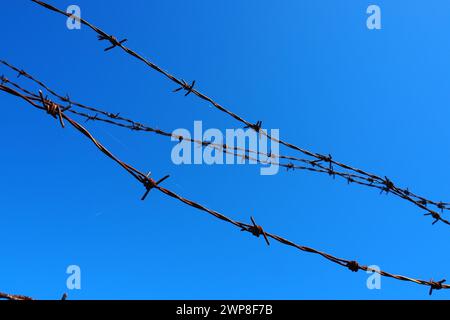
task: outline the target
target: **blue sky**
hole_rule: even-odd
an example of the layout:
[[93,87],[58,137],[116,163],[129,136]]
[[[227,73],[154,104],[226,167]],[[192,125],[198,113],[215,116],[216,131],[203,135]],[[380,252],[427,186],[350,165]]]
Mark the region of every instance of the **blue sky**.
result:
[[[450,91],[450,43],[448,39],[450,4],[446,1],[288,1],[250,0],[80,1],[50,1],[62,9],[74,3],[81,7],[83,17],[120,38],[128,38],[128,45],[179,77],[197,81],[197,88],[251,121],[262,120],[266,128],[279,128],[281,139],[390,178],[398,184],[438,201],[450,201],[448,130]],[[2,242],[0,272],[0,291],[28,295],[42,299],[58,298],[66,291],[74,299],[429,299],[428,288],[383,278],[381,290],[367,290],[365,272],[353,273],[318,257],[273,243],[270,247],[216,219],[154,191],[141,203],[142,187],[72,128],[61,129],[55,120],[10,96],[0,95],[4,121],[0,127],[2,176],[0,185]],[[174,143],[163,137],[128,131],[90,122],[85,126],[119,157],[158,177],[171,174],[164,186],[239,220],[248,221],[251,215],[268,230],[302,244],[368,265],[376,264],[387,271],[427,280],[449,278],[448,226],[432,223],[419,209],[399,199],[324,176],[300,171],[281,171],[277,176],[261,176],[256,165],[237,166],[173,165],[170,156]],[[147,124],[170,131],[179,128],[193,129],[194,120],[202,120],[204,128],[232,129],[241,125],[194,97],[171,93],[175,85],[118,50],[103,53],[104,46],[89,29],[68,31],[64,18],[25,0],[5,3],[0,13],[3,26],[0,58],[19,66],[75,100],[126,115]],[[366,28],[366,8],[373,3],[382,9],[382,30],[371,31]],[[82,268],[81,290],[66,290],[66,267],[75,264]],[[449,299],[449,292],[435,292],[433,299]],[[6,76],[13,77],[5,68],[1,70]]]

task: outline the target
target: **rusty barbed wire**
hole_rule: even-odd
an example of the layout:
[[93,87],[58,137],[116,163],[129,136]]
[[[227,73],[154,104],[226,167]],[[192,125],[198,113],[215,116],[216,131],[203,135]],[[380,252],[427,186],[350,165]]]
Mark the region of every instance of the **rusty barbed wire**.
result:
[[[246,153],[252,153],[262,155],[266,155],[269,160],[272,157],[268,154],[234,146],[232,147],[222,144],[194,139],[184,136],[171,133],[144,125],[133,120],[131,120],[121,117],[117,114],[114,114],[91,107],[83,106],[83,108],[96,111],[95,115],[89,114],[74,110],[72,106],[81,106],[81,104],[71,101],[69,106],[65,106],[52,102],[61,109],[72,113],[78,116],[85,118],[85,122],[92,121],[98,121],[103,122],[123,128],[129,129],[133,131],[138,131],[151,132],[181,141],[186,141],[197,144],[200,146],[211,147],[219,151],[236,156],[236,157],[254,161],[261,164],[271,164],[272,162],[268,160],[262,160],[251,156]],[[10,84],[18,90],[28,94],[28,98],[34,101],[38,100],[42,101],[42,97],[33,93],[14,82],[3,76],[1,78],[5,84]],[[324,173],[328,173],[328,171],[290,164],[279,163],[278,165],[288,168],[307,170]],[[124,120],[131,124],[126,124],[110,119]],[[102,118],[99,113],[104,114],[110,118]],[[62,98],[63,101],[69,101],[68,98]],[[244,154],[238,153],[239,150],[245,152]],[[285,156],[279,155],[279,157],[287,158]],[[4,61],[0,61],[0,63],[5,63]]]
[[[430,296],[434,290],[450,289],[450,285],[445,283],[445,279],[438,281],[416,279],[371,268],[360,264],[354,260],[343,259],[307,246],[302,246],[282,237],[268,232],[251,217],[252,224],[242,222],[234,220],[219,212],[208,208],[201,204],[186,198],[172,191],[161,186],[160,183],[169,177],[167,176],[157,182],[145,174],[119,159],[114,155],[85,129],[83,126],[65,114],[67,110],[63,110],[48,98],[41,98],[40,104],[37,100],[31,99],[18,91],[3,84],[0,84],[0,91],[10,94],[19,98],[30,104],[37,109],[47,112],[50,116],[55,117],[61,122],[67,122],[86,137],[105,155],[117,163],[144,186],[146,190],[143,199],[152,189],[156,189],[162,193],[183,203],[206,213],[218,219],[228,223],[247,233],[257,237],[263,236],[267,244],[270,244],[269,239],[272,239],[284,245],[293,247],[301,251],[310,253],[321,256],[327,260],[346,268],[353,272],[361,270],[377,273],[382,276],[392,278],[401,281],[410,282],[429,287]],[[39,92],[39,97],[43,97],[42,92]],[[14,297],[9,294],[4,297]]]
[[32,298],[27,296],[10,294],[0,292],[0,300],[20,301],[29,301],[34,299]]
[[[248,154],[255,154],[258,156],[264,155],[267,159],[279,158],[302,162],[311,165],[311,167],[298,166],[291,163],[279,163],[277,164],[288,169],[295,169],[308,170],[316,172],[330,174],[330,170],[311,160],[282,155],[278,155],[274,153],[265,153],[260,151],[256,151],[236,146],[230,146],[226,144],[221,144],[209,141],[202,141],[197,139],[193,139],[182,135],[176,135],[160,129],[153,128],[133,120],[120,116],[120,113],[113,113],[96,108],[87,106],[71,100],[68,96],[61,96],[42,82],[29,74],[25,71],[13,66],[5,61],[0,61],[0,63],[18,72],[22,75],[30,79],[38,84],[52,95],[65,102],[70,104],[66,106],[59,105],[61,109],[67,110],[72,113],[82,117],[86,118],[86,122],[91,121],[98,121],[103,122],[120,127],[129,129],[133,131],[139,131],[152,132],[164,136],[173,138],[180,141],[186,141],[206,147],[211,147],[217,150],[222,150],[224,153],[231,154],[237,157],[255,161],[261,164],[271,164],[273,160],[262,160],[251,156]],[[33,100],[42,98],[3,76],[1,76],[2,83],[10,84],[17,89],[29,95],[29,98]],[[333,174],[338,175],[345,176],[346,179],[359,178],[358,176],[334,171]],[[73,107],[79,107],[96,113],[94,115],[73,110]],[[99,114],[105,115],[108,119],[99,117]],[[379,187],[373,184],[372,187]],[[120,123],[122,121],[129,124]],[[359,181],[352,181],[357,183]]]
[[[29,301],[36,300],[28,296],[11,294],[4,293],[0,292],[0,300],[20,301]],[[67,293],[64,293],[60,299],[61,300],[67,300],[68,296]]]
[[[152,69],[158,72],[179,86],[174,92],[185,90],[187,95],[192,94],[205,101],[215,108],[240,122],[247,128],[251,128],[260,134],[264,135],[269,139],[286,147],[299,152],[307,156],[314,158],[316,163],[328,163],[330,176],[335,177],[336,175],[341,176],[335,172],[333,166],[336,166],[362,176],[372,185],[376,182],[387,193],[392,193],[426,211],[426,215],[434,219],[433,224],[440,221],[450,225],[447,220],[443,219],[439,213],[426,207],[428,205],[433,205],[442,212],[445,210],[450,210],[450,203],[433,201],[410,192],[408,188],[399,188],[393,181],[386,177],[379,176],[351,166],[337,161],[330,155],[324,155],[307,150],[269,135],[266,131],[261,130],[263,121],[259,120],[255,123],[249,122],[242,117],[224,107],[211,98],[204,94],[194,88],[196,82],[194,81],[190,84],[183,79],[178,78],[166,71],[136,52],[127,47],[123,44],[127,39],[118,41],[116,37],[112,36],[80,17],[75,16],[77,20],[91,29],[98,34],[98,39],[102,41],[109,41],[111,46],[105,49],[105,51],[118,47],[128,54],[144,63]],[[74,17],[74,16],[40,0],[30,0],[50,10],[61,14],[67,17]],[[352,183],[352,177],[346,181]]]
[[[89,106],[71,100],[68,95],[63,96],[38,79],[27,72],[1,59],[0,63],[13,70],[20,76],[26,77],[40,86],[53,96],[65,103],[68,103],[67,110],[73,107],[77,107],[100,114],[112,119],[125,122],[129,124],[128,126],[124,126],[117,121],[113,122],[106,121],[105,119],[100,119],[95,116],[89,116],[89,120],[97,120],[120,126],[137,131],[147,131],[174,138],[184,140],[204,146],[212,146],[218,148],[222,148],[239,152],[243,152],[251,154],[262,155],[268,158],[276,158],[297,161],[321,167],[321,164],[315,164],[312,160],[304,159],[296,157],[281,155],[274,153],[269,154],[260,151],[256,151],[236,146],[231,147],[225,144],[220,144],[212,142],[196,140],[181,135],[177,135],[147,126],[134,120],[121,116],[120,113],[114,113]],[[8,83],[31,96],[33,94],[16,83],[1,75],[0,81]],[[293,166],[286,165],[287,169]],[[241,154],[236,154],[237,156],[241,156]],[[88,117],[85,113],[84,116]]]
[[[438,203],[424,198],[413,193],[407,189],[403,189],[395,186],[389,178],[379,180],[356,173],[339,171],[334,168],[332,163],[328,161],[328,165],[322,164],[320,161],[295,157],[262,152],[225,144],[220,144],[213,142],[194,139],[182,135],[178,135],[145,125],[141,123],[122,116],[118,113],[113,113],[97,108],[85,105],[71,100],[68,95],[62,96],[43,82],[22,69],[15,66],[5,61],[0,60],[1,64],[18,73],[18,76],[22,76],[32,81],[44,89],[50,94],[63,102],[69,104],[66,106],[58,105],[60,109],[67,110],[72,113],[85,118],[88,121],[98,121],[134,131],[138,131],[151,132],[160,135],[173,138],[180,141],[186,141],[197,144],[204,147],[211,147],[221,152],[242,158],[244,160],[254,161],[259,164],[266,165],[273,164],[273,158],[299,162],[304,165],[297,165],[291,162],[287,163],[278,162],[278,166],[286,168],[287,171],[295,169],[324,174],[326,174],[334,178],[338,176],[346,180],[348,184],[356,184],[378,189],[382,193],[391,194],[408,201],[414,204],[428,213],[424,214],[434,219],[433,224],[440,221],[450,226],[450,221],[445,219],[435,211],[428,208],[427,203],[435,204],[441,211],[445,210],[449,210],[442,201]],[[1,76],[1,83],[5,84],[10,84],[17,89],[29,95],[29,99],[42,99],[42,97],[36,95],[5,77]],[[74,110],[75,106],[76,107],[96,113],[93,115]],[[325,162],[333,157],[329,155],[324,161]],[[261,160],[261,156],[266,156],[265,160]],[[107,117],[103,119],[99,114]]]

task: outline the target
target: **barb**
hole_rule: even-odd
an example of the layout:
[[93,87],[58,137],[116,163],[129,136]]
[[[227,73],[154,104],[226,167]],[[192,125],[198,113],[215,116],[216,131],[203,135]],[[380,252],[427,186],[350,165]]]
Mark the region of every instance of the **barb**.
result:
[[[68,111],[78,116],[85,118],[85,122],[92,121],[98,121],[134,131],[149,132],[164,136],[173,138],[180,141],[187,141],[205,147],[210,147],[228,154],[255,162],[262,165],[270,165],[273,158],[289,161],[288,163],[279,162],[279,166],[284,168],[288,171],[299,170],[330,175],[333,178],[337,176],[343,179],[349,184],[356,184],[380,190],[381,193],[391,194],[412,203],[428,213],[424,214],[433,218],[433,225],[439,221],[449,225],[450,222],[442,217],[439,213],[427,207],[427,204],[433,204],[441,210],[439,211],[449,210],[446,203],[432,201],[416,195],[407,189],[398,188],[388,177],[376,179],[359,174],[350,172],[336,170],[332,164],[333,155],[323,156],[316,160],[302,158],[261,152],[235,146],[230,147],[229,145],[193,139],[189,137],[182,136],[151,127],[131,119],[120,116],[120,113],[113,113],[79,103],[70,99],[68,95],[64,95],[59,94],[44,83],[21,69],[12,65],[5,61],[0,61],[1,64],[18,73],[22,73],[27,78],[37,84],[44,89],[50,94],[69,106],[63,106],[52,102],[52,106],[61,110]],[[28,95],[30,99],[43,99],[39,96],[35,95],[18,84],[3,77],[6,83]],[[76,107],[94,113],[94,115],[75,110]],[[258,121],[255,126],[261,127],[262,123]],[[302,165],[297,165],[292,162],[300,163]],[[102,119],[99,115],[106,117]]]
[[251,217],[251,220],[253,225],[249,227],[245,228],[242,228],[241,231],[246,231],[251,233],[255,236],[258,237],[262,234],[268,246],[270,243],[267,236],[265,232],[261,226],[257,225],[253,217]]
[[[269,245],[269,238],[270,238],[282,244],[293,247],[301,251],[319,255],[328,260],[341,266],[348,268],[352,271],[365,270],[369,270],[377,273],[383,276],[402,281],[412,282],[421,285],[430,286],[430,294],[433,290],[450,289],[450,285],[444,284],[444,280],[438,282],[421,280],[372,269],[366,266],[361,265],[353,260],[342,259],[310,247],[300,245],[293,242],[280,236],[266,232],[261,226],[257,225],[252,216],[251,220],[252,224],[236,221],[221,213],[206,207],[201,204],[183,197],[174,192],[159,185],[159,183],[168,178],[165,177],[157,182],[152,182],[151,187],[158,190],[164,194],[198,210],[205,212],[214,217],[230,224],[242,230],[244,230],[258,237],[262,234]],[[91,141],[102,153],[117,163],[133,177],[141,183],[147,188],[148,186],[149,176],[134,168],[130,165],[122,161],[115,156],[86,130],[84,127],[61,111],[62,118]],[[47,111],[47,108],[37,103],[32,99],[17,91],[4,85],[0,85],[0,90],[20,98],[38,109]],[[5,295],[0,297],[15,297],[10,295]]]
[[186,90],[187,91],[185,95],[186,96],[187,96],[193,91],[196,81],[194,80],[191,85],[188,84],[184,81],[186,80],[181,79],[182,85],[178,88],[172,91],[175,93],[178,92],[182,90]]
[[105,52],[110,50],[116,47],[121,45],[122,44],[128,40],[126,39],[122,39],[124,40],[119,41],[113,36],[109,36],[99,35],[98,38],[99,41],[108,40],[111,44],[111,46],[104,49]]
[[41,98],[42,103],[48,114],[49,114],[56,119],[59,118],[60,123],[63,129],[65,127],[61,110],[60,106],[45,99],[41,90],[39,90],[40,100]]
[[142,198],[141,199],[142,201],[145,200],[151,190],[157,186],[170,177],[171,176],[167,175],[161,179],[156,182],[152,179],[149,178],[150,172],[147,176],[147,180],[144,183],[146,190],[146,191]]
[[[383,183],[384,179],[380,176],[365,171],[337,161],[324,155],[307,150],[285,141],[273,137],[269,134],[261,129],[262,121],[258,121],[256,124],[252,123],[221,105],[211,98],[197,90],[193,88],[195,83],[194,81],[190,86],[182,79],[176,77],[155,64],[141,55],[129,48],[123,45],[124,41],[118,42],[115,38],[82,18],[77,17],[81,23],[87,26],[98,34],[99,39],[109,40],[113,46],[121,49],[129,55],[139,60],[152,69],[160,73],[173,82],[180,86],[176,91],[183,89],[187,91],[186,95],[191,93],[203,100],[208,102],[211,106],[240,122],[249,128],[252,128],[259,133],[271,140],[295,151],[299,152],[320,162],[329,160],[328,174],[334,178],[338,174],[333,170],[333,165],[351,172],[345,176],[346,180],[350,182],[353,177],[351,174],[357,174],[362,176],[367,181],[371,181],[379,183]],[[443,222],[448,225],[450,225],[448,221],[442,218],[440,214],[430,209],[424,209],[427,204],[436,206],[440,209],[450,210],[450,203],[436,202],[414,194],[406,192],[406,189],[395,188],[395,194],[404,199],[429,212],[435,220]],[[30,0],[50,10],[61,14],[68,17],[74,16],[42,1],[36,0]],[[394,190],[384,188],[386,192]]]

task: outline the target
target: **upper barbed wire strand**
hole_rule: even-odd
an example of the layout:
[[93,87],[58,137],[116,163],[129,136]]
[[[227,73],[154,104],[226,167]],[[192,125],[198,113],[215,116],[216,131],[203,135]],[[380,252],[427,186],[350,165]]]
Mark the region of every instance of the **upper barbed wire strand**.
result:
[[[130,55],[144,63],[151,68],[177,84],[180,87],[173,91],[185,90],[187,95],[191,93],[200,98],[208,102],[217,109],[245,125],[246,128],[251,128],[269,139],[286,147],[299,152],[316,159],[315,161],[329,163],[330,167],[334,165],[366,177],[370,181],[377,181],[385,186],[384,188],[387,193],[394,191],[402,198],[414,204],[420,208],[427,211],[427,215],[434,219],[433,224],[439,221],[443,222],[448,225],[450,225],[449,221],[442,218],[440,214],[436,211],[426,208],[427,203],[433,205],[442,211],[445,210],[450,210],[450,203],[433,201],[421,196],[415,194],[406,189],[397,187],[393,181],[386,177],[382,177],[337,161],[330,155],[324,155],[304,149],[295,145],[273,137],[265,131],[260,130],[262,125],[262,121],[257,121],[256,124],[252,123],[221,105],[211,98],[204,94],[194,88],[195,80],[189,85],[185,80],[176,77],[134,51],[124,45],[125,40],[118,41],[116,37],[112,36],[80,17],[63,11],[49,4],[39,0],[30,0],[50,10],[61,14],[67,17],[76,19],[81,23],[87,26],[98,34],[98,39],[103,41],[105,40],[110,42],[111,46],[107,48],[109,50],[118,47]],[[331,167],[330,169],[330,175],[333,177]]]

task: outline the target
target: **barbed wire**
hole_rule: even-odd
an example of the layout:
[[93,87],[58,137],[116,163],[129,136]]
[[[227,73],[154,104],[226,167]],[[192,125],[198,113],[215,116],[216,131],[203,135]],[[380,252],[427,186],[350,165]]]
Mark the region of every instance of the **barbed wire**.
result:
[[[13,88],[7,87],[4,83],[0,85],[0,90],[6,93],[20,98],[34,107],[45,112],[54,118],[56,118],[64,129],[67,122],[74,128],[86,137],[106,156],[118,164],[134,178],[140,182],[145,188],[145,195],[140,199],[144,200],[151,190],[155,189],[166,195],[194,208],[207,213],[212,216],[220,220],[232,225],[240,230],[259,238],[261,235],[270,246],[270,238],[284,245],[296,248],[301,251],[318,255],[336,264],[346,268],[353,272],[361,270],[376,273],[382,276],[392,278],[401,281],[410,282],[429,287],[430,296],[434,290],[450,289],[450,285],[444,283],[446,280],[435,281],[432,279],[428,281],[391,273],[381,270],[376,269],[360,264],[354,260],[343,259],[307,246],[300,245],[282,237],[268,232],[251,217],[251,224],[234,220],[227,216],[192,200],[186,198],[160,185],[164,181],[169,177],[168,175],[157,181],[153,180],[149,174],[145,174],[132,166],[121,160],[113,154],[102,144],[85,128],[73,119],[66,115],[67,110],[63,110],[60,106],[44,96],[41,90],[33,96],[40,96],[40,101],[34,100]],[[14,297],[9,294],[4,297]]]
[[[221,152],[235,156],[244,160],[249,160],[261,164],[269,165],[273,163],[271,160],[262,160],[252,156],[247,153],[252,153],[264,155],[269,159],[272,157],[268,154],[234,146],[230,147],[225,144],[220,144],[212,142],[195,139],[185,136],[167,132],[160,129],[153,128],[134,121],[126,119],[126,121],[131,124],[126,124],[107,118],[103,118],[98,114],[100,113],[119,120],[125,119],[116,115],[112,115],[108,112],[90,107],[85,107],[96,111],[95,115],[74,110],[71,106],[65,106],[55,103],[62,109],[81,117],[85,118],[85,122],[92,121],[98,121],[134,131],[138,131],[151,132],[180,141],[186,141],[197,144],[204,147],[211,147]],[[15,88],[29,95],[28,98],[34,101],[42,99],[39,96],[22,87],[16,83],[3,76],[0,79],[5,84],[10,84]],[[329,174],[328,170],[323,170],[284,163],[277,164],[288,169],[296,169],[309,170]],[[70,101],[71,104],[75,105],[75,102]],[[242,153],[239,153],[240,150],[246,153]],[[287,156],[279,156],[283,158]],[[4,63],[2,60],[0,63]]]
[[[414,204],[420,208],[428,212],[426,215],[434,219],[433,224],[439,221],[441,221],[450,226],[447,220],[443,219],[439,213],[426,207],[428,205],[433,205],[441,211],[446,210],[450,210],[450,202],[433,201],[413,193],[407,188],[403,188],[397,187],[395,183],[386,176],[382,177],[337,161],[330,155],[324,155],[307,150],[272,136],[262,129],[262,120],[255,123],[249,122],[242,117],[224,107],[211,98],[194,88],[196,81],[194,81],[190,84],[183,79],[176,77],[155,64],[141,55],[134,51],[124,45],[127,39],[119,40],[115,37],[108,34],[99,28],[78,16],[65,12],[51,5],[39,0],[30,0],[50,10],[61,14],[67,17],[75,19],[88,27],[98,34],[98,40],[103,41],[107,41],[112,45],[104,50],[108,51],[117,47],[121,49],[128,54],[146,64],[147,66],[161,74],[179,86],[174,92],[185,91],[185,96],[192,94],[205,101],[209,102],[211,106],[230,116],[245,125],[245,128],[250,128],[254,130],[258,133],[265,136],[269,139],[286,147],[299,152],[307,156],[314,158],[316,163],[327,163],[329,166],[328,171],[331,176],[343,176],[335,173],[334,166],[348,170],[364,177],[367,182],[371,185],[377,182],[386,193],[392,193]],[[351,179],[346,180],[351,183]]]
[[[221,144],[209,141],[204,141],[172,133],[148,126],[134,120],[120,116],[120,113],[113,113],[96,108],[87,106],[74,101],[67,96],[63,96],[57,93],[42,82],[25,71],[14,66],[5,61],[0,61],[0,63],[19,73],[18,76],[23,76],[38,84],[52,95],[64,102],[68,103],[68,106],[59,105],[61,108],[79,116],[86,118],[86,121],[98,121],[135,131],[140,131],[151,132],[180,141],[186,141],[206,147],[211,147],[217,150],[244,159],[252,160],[257,163],[269,165],[273,163],[272,159],[276,158],[297,161],[310,165],[310,167],[299,166],[292,163],[277,163],[288,170],[293,169],[307,170],[332,175],[338,175],[344,177],[350,182],[360,183],[360,181],[354,181],[354,179],[360,179],[364,180],[365,178],[360,176],[337,171],[333,171],[322,165],[311,160],[277,154],[272,152],[267,153],[225,144]],[[0,79],[3,84],[10,84],[17,89],[29,95],[30,99],[39,100],[40,97],[7,78],[3,75]],[[74,106],[91,111],[95,112],[95,115],[85,113],[73,110]],[[264,156],[268,160],[262,160],[259,158],[250,156],[250,154],[254,154],[258,156]],[[371,186],[382,189],[382,187],[372,183]],[[99,114],[106,115],[107,119],[100,117]]]
[[33,300],[31,297],[20,295],[9,294],[0,292],[0,300],[4,300],[19,301],[24,301]]
[[[28,296],[12,294],[8,294],[6,293],[0,292],[0,300],[20,301],[27,301],[36,300]],[[68,296],[67,293],[64,293],[60,299],[61,300],[67,300]]]
[[[180,141],[187,141],[205,147],[210,147],[215,149],[220,152],[241,158],[243,161],[248,160],[264,165],[272,165],[275,158],[291,161],[286,163],[277,162],[278,165],[287,169],[288,171],[298,169],[317,173],[326,174],[334,178],[337,176],[346,180],[348,184],[357,184],[378,189],[380,193],[393,194],[398,197],[408,201],[414,204],[427,212],[426,214],[434,218],[433,224],[440,221],[450,226],[450,221],[445,219],[435,211],[430,209],[426,205],[431,202],[442,210],[450,210],[442,203],[436,203],[421,196],[416,195],[407,189],[403,189],[395,186],[386,176],[384,180],[365,176],[361,174],[336,170],[331,163],[325,165],[318,161],[314,160],[262,152],[230,145],[195,139],[181,135],[176,135],[172,133],[148,126],[134,120],[124,117],[119,113],[114,113],[97,108],[85,105],[70,99],[69,95],[64,96],[58,93],[43,82],[22,69],[15,66],[5,61],[0,60],[1,64],[16,72],[18,77],[22,76],[34,82],[44,89],[50,94],[65,103],[67,103],[67,106],[58,105],[59,107],[79,116],[86,118],[86,121],[98,121],[134,131],[139,131],[150,132],[167,137],[170,137]],[[3,84],[8,83],[17,89],[29,95],[29,99],[39,99],[41,98],[2,75],[0,79]],[[74,110],[74,106],[95,113],[94,115]],[[304,165],[296,165],[292,161],[301,163]],[[99,114],[107,117],[103,119]],[[266,159],[260,160],[263,155]]]

